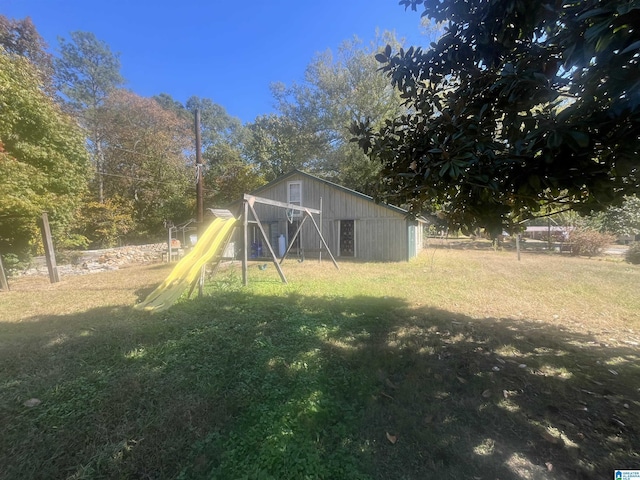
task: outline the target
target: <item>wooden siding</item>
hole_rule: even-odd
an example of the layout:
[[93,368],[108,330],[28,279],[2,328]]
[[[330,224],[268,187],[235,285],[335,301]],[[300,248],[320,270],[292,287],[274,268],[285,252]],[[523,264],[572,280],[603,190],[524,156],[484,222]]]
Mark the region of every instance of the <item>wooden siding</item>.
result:
[[[322,210],[322,233],[333,254],[339,256],[339,242],[340,220],[355,220],[355,258],[363,260],[382,261],[403,261],[413,257],[416,252],[409,252],[408,227],[410,223],[405,217],[402,211],[375,203],[369,198],[308,175],[296,172],[272,183],[257,192],[257,196],[280,201],[287,202],[288,182],[302,182],[302,205],[308,207]],[[256,203],[255,208],[269,236],[268,224],[273,224],[271,228],[287,236],[287,221],[285,209]],[[320,246],[320,240],[311,221],[307,219],[301,232],[301,247],[307,256],[316,256]],[[277,245],[272,239],[272,245],[277,253]],[[314,215],[315,222],[320,223],[319,217]]]

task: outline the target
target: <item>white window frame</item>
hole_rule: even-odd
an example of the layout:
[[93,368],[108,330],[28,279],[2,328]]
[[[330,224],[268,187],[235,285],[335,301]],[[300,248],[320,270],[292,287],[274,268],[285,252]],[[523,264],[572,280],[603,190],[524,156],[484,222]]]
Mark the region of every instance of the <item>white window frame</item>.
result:
[[[302,189],[303,191],[302,185],[302,181],[291,181],[287,183],[287,202],[296,205],[302,206],[302,200],[303,196]],[[291,196],[291,185],[299,185],[299,200],[292,201]],[[298,210],[293,210],[293,218],[302,217],[302,212]]]

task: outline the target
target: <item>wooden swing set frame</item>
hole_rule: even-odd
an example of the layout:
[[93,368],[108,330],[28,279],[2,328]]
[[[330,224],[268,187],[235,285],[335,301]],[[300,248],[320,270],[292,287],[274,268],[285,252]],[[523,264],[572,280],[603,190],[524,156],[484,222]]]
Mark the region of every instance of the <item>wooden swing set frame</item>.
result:
[[[256,224],[265,240],[274,265],[278,272],[283,283],[288,283],[281,266],[299,235],[303,225],[307,219],[311,219],[315,229],[319,236],[323,246],[327,251],[335,267],[339,270],[339,267],[326,242],[317,223],[313,217],[313,214],[321,215],[321,210],[309,208],[293,204],[275,201],[247,194],[243,195],[243,253],[242,266],[243,284],[245,287],[248,283],[248,228],[249,224]],[[254,207],[256,203],[273,206],[303,213],[303,217],[284,254],[279,263],[268,238],[264,228]],[[249,220],[249,211],[253,215],[253,220]]]

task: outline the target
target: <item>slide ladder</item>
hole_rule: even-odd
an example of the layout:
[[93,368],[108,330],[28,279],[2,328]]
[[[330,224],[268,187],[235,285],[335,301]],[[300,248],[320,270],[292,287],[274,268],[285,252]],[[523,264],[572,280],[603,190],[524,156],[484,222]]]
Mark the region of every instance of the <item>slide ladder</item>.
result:
[[135,309],[156,313],[168,309],[182,294],[186,288],[193,284],[199,277],[202,267],[216,257],[219,259],[236,222],[234,217],[228,218],[216,218],[206,230],[194,247],[186,256],[181,259],[167,278],[154,291],[150,293],[144,301],[134,306]]

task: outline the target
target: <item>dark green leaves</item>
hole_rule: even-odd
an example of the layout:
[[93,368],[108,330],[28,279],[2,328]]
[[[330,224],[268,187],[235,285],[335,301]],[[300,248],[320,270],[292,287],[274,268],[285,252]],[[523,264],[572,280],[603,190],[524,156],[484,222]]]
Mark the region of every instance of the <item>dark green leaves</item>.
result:
[[[447,32],[428,50],[410,48],[393,54],[387,49],[376,58],[412,113],[374,131],[360,131],[360,146],[382,164],[387,199],[406,202],[416,213],[434,205],[444,205],[452,226],[468,227],[483,225],[494,229],[511,227],[556,203],[579,209],[601,209],[624,194],[640,191],[640,103],[639,60],[636,54],[640,46],[640,31],[637,27],[638,2],[604,0],[527,2],[516,0],[492,2],[404,0],[399,3],[407,8],[422,7],[429,20],[447,23]],[[406,177],[407,165],[415,166],[415,175]]]

